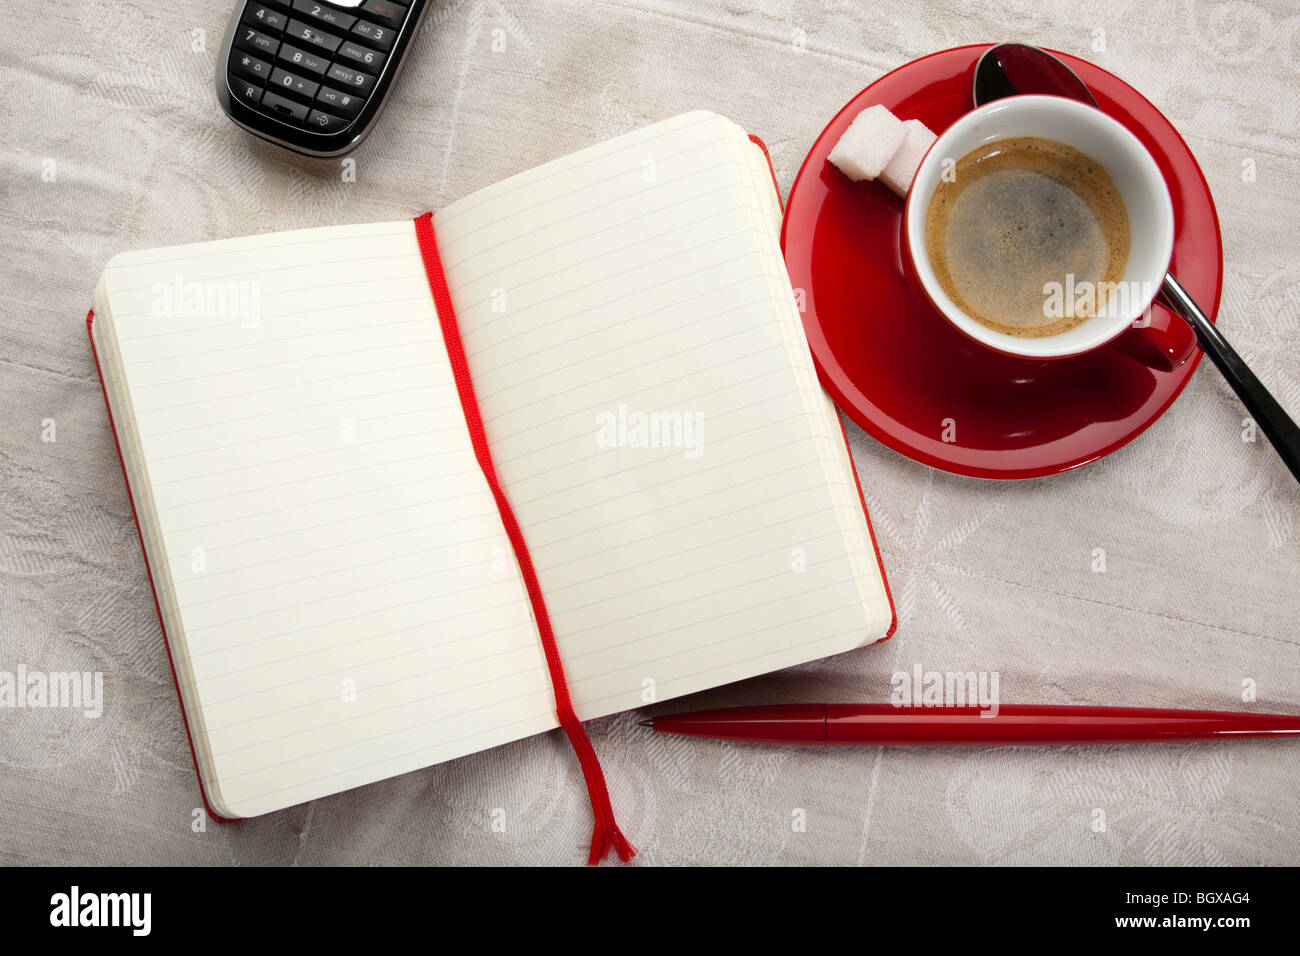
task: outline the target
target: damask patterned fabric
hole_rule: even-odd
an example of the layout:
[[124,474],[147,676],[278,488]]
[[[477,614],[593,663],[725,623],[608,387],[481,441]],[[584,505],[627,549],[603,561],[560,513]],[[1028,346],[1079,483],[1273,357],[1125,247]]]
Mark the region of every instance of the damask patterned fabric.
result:
[[[443,1],[431,12],[385,115],[352,166],[300,158],[247,136],[221,115],[212,90],[217,46],[232,4],[79,0],[39,7],[19,0],[0,41],[0,183],[5,210],[0,259],[0,667],[104,673],[103,717],[66,709],[0,709],[0,861],[7,863],[580,863],[592,823],[574,754],[558,731],[236,826],[196,823],[198,789],[83,321],[98,274],[114,252],[264,231],[410,217],[541,162],[690,108],[710,108],[766,139],[784,193],[823,124],[861,87],[908,59],[963,43],[1018,39],[1086,56],[1135,85],[1177,124],[1204,168],[1222,218],[1226,266],[1221,328],[1293,414],[1300,413],[1300,199],[1300,9],[1293,3],[1214,0],[866,3],[819,0]],[[1002,701],[1300,711],[1300,490],[1265,442],[1242,441],[1244,409],[1207,361],[1166,416],[1127,448],[1070,475],[1013,484],[954,477],[908,461],[849,425],[849,435],[900,613],[898,635],[888,643],[700,695],[682,707],[811,700],[885,700],[896,669],[998,671]],[[1295,864],[1300,861],[1300,747],[1283,743],[997,750],[845,749],[830,753],[654,738],[626,714],[590,724],[620,822],[645,863]]]

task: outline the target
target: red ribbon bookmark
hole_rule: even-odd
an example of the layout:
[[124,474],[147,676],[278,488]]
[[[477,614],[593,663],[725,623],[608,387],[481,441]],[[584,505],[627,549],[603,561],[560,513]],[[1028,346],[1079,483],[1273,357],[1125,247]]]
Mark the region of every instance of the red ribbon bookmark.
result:
[[416,235],[457,389],[477,461],[492,492],[526,586],[545,656],[553,689],[558,719],[577,755],[583,772],[595,818],[588,863],[594,865],[604,858],[612,844],[621,860],[628,861],[637,853],[616,825],[604,776],[597,756],[573,707],[559,651],[545,602],[524,536],[495,471],[473,387],[455,314],[435,238],[431,212],[414,219]]

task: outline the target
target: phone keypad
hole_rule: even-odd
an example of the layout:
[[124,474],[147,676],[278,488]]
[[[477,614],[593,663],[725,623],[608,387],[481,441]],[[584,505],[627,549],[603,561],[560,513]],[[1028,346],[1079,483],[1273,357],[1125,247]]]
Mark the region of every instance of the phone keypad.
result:
[[293,0],[292,7],[294,12],[322,25],[323,27],[345,33],[355,24],[358,18],[353,15],[333,8],[326,3],[313,0]]
[[350,41],[345,41],[336,52],[336,56],[339,61],[345,61],[351,66],[363,71],[377,72],[381,69],[386,58],[386,54],[354,43]]
[[233,71],[241,75],[246,79],[266,81],[271,75],[273,68],[269,62],[262,60],[247,53],[238,53],[232,56],[231,66]]
[[335,133],[347,127],[363,108],[392,50],[408,11],[409,0],[364,0],[359,7],[342,8],[321,0],[269,0],[245,3],[228,61],[228,81],[235,98],[276,119],[322,133]]
[[324,110],[350,119],[357,116],[365,100],[358,95],[333,89],[329,87],[322,87],[317,96],[317,102]]
[[279,40],[273,36],[266,34],[255,28],[242,24],[239,28],[239,34],[235,45],[251,52],[268,56],[274,56],[280,44]]
[[378,25],[367,21],[360,21],[353,29],[353,34],[363,41],[382,50],[387,51],[391,49],[395,41],[397,32],[395,28]]
[[287,17],[264,4],[256,3],[250,3],[246,5],[244,14],[242,18],[243,23],[256,28],[280,31],[284,29],[287,21]]
[[285,64],[287,68],[308,72],[319,76],[324,74],[329,68],[330,60],[327,56],[321,55],[286,43],[281,46],[279,53],[279,61]]

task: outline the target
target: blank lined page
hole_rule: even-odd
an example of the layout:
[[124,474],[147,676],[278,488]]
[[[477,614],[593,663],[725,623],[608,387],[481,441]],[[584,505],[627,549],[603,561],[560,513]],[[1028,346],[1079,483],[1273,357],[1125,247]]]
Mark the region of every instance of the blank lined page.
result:
[[[499,515],[473,455],[411,221],[258,236],[116,257],[97,292],[94,334],[204,782],[218,813],[251,817],[556,727],[553,696],[529,604]],[[818,385],[778,247],[779,209],[761,155],[734,123],[697,111],[585,150],[476,193],[435,214],[435,227],[493,457],[536,564],[579,715],[589,719],[862,646],[884,636],[892,618],[834,408]]]
[[[106,270],[96,324],[110,322],[117,343],[115,417],[124,446],[139,445],[136,487],[179,677],[209,791],[221,813],[253,815],[469,753],[554,726],[549,683],[513,555],[470,445],[410,221],[261,236],[120,256]],[[220,303],[200,298],[223,283],[227,314],[190,314]],[[239,308],[239,282],[252,296]]]
[[759,189],[752,174],[756,150],[732,123],[699,111],[675,118],[522,174],[454,204],[435,216],[435,226],[493,456],[536,563],[580,714],[588,719],[861,646],[883,637],[891,616],[860,508],[844,508],[857,497],[834,412],[818,387],[776,245],[770,182]]

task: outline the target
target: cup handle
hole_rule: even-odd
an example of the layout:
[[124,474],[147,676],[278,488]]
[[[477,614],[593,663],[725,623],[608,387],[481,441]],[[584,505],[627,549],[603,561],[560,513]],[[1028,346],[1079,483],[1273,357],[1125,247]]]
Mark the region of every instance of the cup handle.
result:
[[1190,358],[1197,348],[1196,336],[1189,324],[1162,304],[1157,302],[1152,304],[1142,318],[1111,342],[1110,346],[1127,356],[1156,370],[1168,372],[1180,367]]

